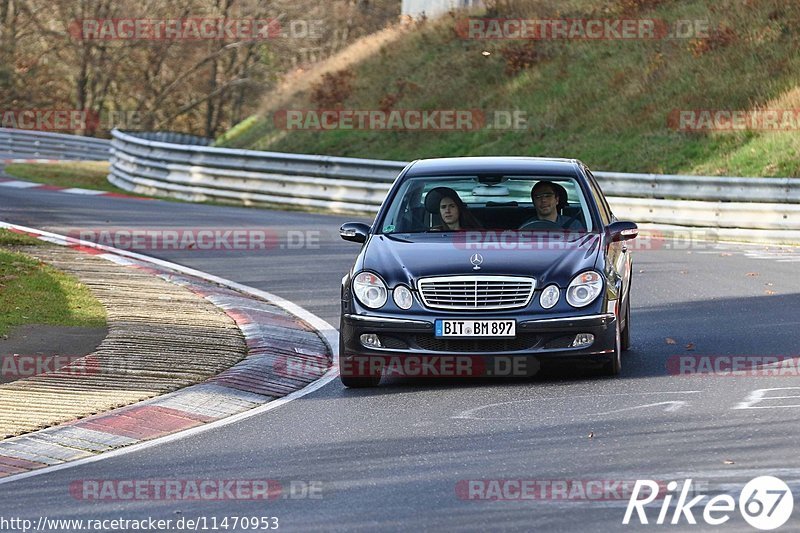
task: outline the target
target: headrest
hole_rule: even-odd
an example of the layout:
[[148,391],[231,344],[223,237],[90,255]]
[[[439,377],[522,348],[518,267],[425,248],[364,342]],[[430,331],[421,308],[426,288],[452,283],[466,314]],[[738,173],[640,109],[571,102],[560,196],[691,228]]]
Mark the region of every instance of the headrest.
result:
[[458,195],[456,191],[448,187],[436,187],[428,192],[425,198],[425,207],[428,212],[435,214],[439,214],[439,206],[442,198],[447,197],[453,198],[461,209],[463,205],[463,202]]

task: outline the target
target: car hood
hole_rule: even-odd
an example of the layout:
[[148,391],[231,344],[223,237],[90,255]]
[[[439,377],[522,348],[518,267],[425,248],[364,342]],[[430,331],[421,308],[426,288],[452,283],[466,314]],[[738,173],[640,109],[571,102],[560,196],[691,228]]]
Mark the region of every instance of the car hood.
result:
[[[514,275],[536,277],[538,287],[551,282],[564,288],[576,273],[594,267],[600,247],[600,235],[591,233],[578,233],[560,234],[556,236],[539,235],[535,232],[495,234],[485,233],[470,236],[468,232],[456,233],[443,233],[376,235],[371,238],[364,252],[362,267],[380,274],[391,287],[399,283],[406,283],[413,287],[418,278],[448,275]],[[474,269],[472,259],[478,253],[482,259],[479,270]]]

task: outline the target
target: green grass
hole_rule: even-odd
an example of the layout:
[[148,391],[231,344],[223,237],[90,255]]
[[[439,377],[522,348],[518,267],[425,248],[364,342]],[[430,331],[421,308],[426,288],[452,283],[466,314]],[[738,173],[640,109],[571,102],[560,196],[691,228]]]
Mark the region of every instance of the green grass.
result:
[[6,230],[0,230],[0,311],[0,335],[4,335],[13,327],[24,324],[40,324],[91,327],[106,327],[106,314],[104,308],[97,299],[92,296],[88,289],[72,276],[59,271],[27,255],[4,248],[6,246],[31,244],[28,237],[12,233]]
[[32,236],[5,229],[0,229],[0,247],[23,246],[40,246],[44,244],[44,242]]
[[[580,41],[536,41],[532,43],[542,59],[512,75],[506,74],[507,49],[526,45],[520,42],[462,40],[453,30],[456,21],[447,16],[408,32],[401,40],[380,50],[356,66],[352,92],[341,105],[345,109],[379,109],[381,99],[398,92],[397,79],[414,84],[392,107],[396,109],[439,109],[522,110],[528,118],[528,128],[520,131],[489,129],[467,132],[361,131],[284,131],[275,127],[267,94],[264,115],[248,118],[217,140],[220,146],[399,160],[427,157],[473,155],[523,155],[577,157],[598,170],[750,176],[800,176],[800,131],[774,132],[677,132],[669,126],[670,111],[680,109],[750,110],[755,108],[800,109],[800,3],[766,0],[761,2],[681,0],[639,1],[644,7],[634,14],[622,12],[621,0],[608,0],[602,3],[574,0],[568,3],[529,2],[522,16],[546,18],[656,18],[668,21],[706,18],[712,27],[732,27],[735,36],[729,43],[712,40],[717,46],[704,52],[699,41],[687,39]],[[308,92],[300,92],[286,108],[315,109]]]
[[90,162],[36,163],[14,163],[5,167],[5,172],[19,179],[61,187],[72,188],[81,188],[128,194],[129,193],[110,184],[107,180],[109,172],[109,162]]

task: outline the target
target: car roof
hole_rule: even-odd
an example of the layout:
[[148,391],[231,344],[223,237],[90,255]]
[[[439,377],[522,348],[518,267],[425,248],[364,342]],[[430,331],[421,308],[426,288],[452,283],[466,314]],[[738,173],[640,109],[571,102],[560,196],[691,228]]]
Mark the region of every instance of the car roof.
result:
[[511,175],[538,174],[556,176],[567,176],[574,177],[580,175],[578,171],[582,163],[575,159],[530,157],[491,156],[489,157],[461,157],[426,159],[414,161],[406,172],[405,177],[428,176],[496,174],[505,175]]

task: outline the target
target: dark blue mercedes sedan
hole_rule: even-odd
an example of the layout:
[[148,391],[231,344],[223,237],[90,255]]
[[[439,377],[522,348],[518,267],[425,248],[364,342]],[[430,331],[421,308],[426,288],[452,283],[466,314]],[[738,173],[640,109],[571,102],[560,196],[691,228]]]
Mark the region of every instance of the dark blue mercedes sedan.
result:
[[[342,283],[339,361],[341,380],[348,387],[376,386],[390,364],[403,376],[425,371],[441,375],[474,375],[477,367],[486,375],[499,375],[500,362],[510,358],[528,360],[577,360],[593,363],[610,376],[621,372],[621,352],[629,348],[630,320],[631,254],[625,241],[638,236],[637,225],[616,219],[590,170],[578,160],[516,157],[464,157],[412,161],[398,176],[372,224],[346,223],[340,229],[341,238],[363,244],[357,259]],[[463,362],[480,361],[480,366]]]

